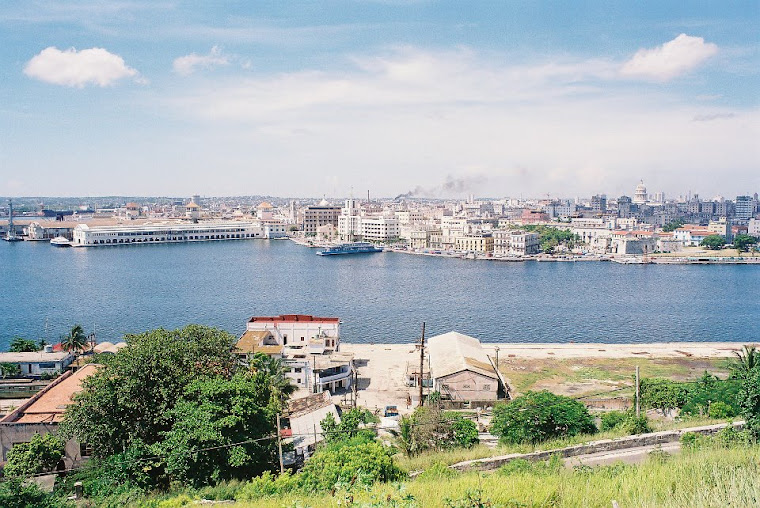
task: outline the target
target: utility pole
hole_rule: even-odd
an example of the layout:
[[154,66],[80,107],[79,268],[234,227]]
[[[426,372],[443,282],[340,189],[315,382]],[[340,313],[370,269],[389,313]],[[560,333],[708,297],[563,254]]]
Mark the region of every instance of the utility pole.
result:
[[281,427],[280,420],[280,412],[277,415],[277,428],[278,448],[279,456],[280,474],[284,473],[283,453],[282,450],[282,437],[280,427]]
[[352,383],[353,401],[353,408],[357,407],[358,373],[354,364],[354,362],[352,358],[351,364],[353,372],[354,382]]
[[635,376],[636,382],[636,392],[635,399],[636,417],[639,418],[640,416],[640,377],[639,366],[636,366],[636,372]]
[[424,368],[424,357],[425,325],[424,321],[422,325],[422,330],[420,350],[420,361],[419,384],[419,407],[422,407],[424,405],[423,392],[423,384],[424,380],[423,376]]

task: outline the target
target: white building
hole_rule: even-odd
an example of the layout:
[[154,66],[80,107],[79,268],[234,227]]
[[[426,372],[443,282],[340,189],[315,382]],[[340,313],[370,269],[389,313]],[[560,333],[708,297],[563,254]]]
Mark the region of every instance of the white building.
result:
[[396,218],[378,217],[366,217],[361,217],[361,233],[364,241],[386,241],[399,238],[400,234],[399,227],[399,223]]
[[251,317],[246,326],[247,331],[255,331],[259,330],[270,331],[279,344],[288,349],[297,349],[306,350],[310,353],[322,354],[326,351],[338,351],[340,344],[340,320],[336,317],[317,317],[310,315],[289,314],[270,317]]
[[342,241],[354,241],[360,238],[362,234],[361,218],[361,209],[355,199],[347,199],[338,219],[338,232]]
[[754,218],[749,220],[748,225],[748,235],[753,236],[760,239],[760,219],[754,219]]
[[42,375],[61,374],[72,362],[75,356],[69,352],[52,352],[52,346],[48,346],[47,351],[29,352],[4,352],[0,353],[0,364],[6,363],[11,364],[18,365],[20,369],[20,375],[23,377],[37,377]]
[[645,204],[648,200],[648,196],[646,187],[644,185],[642,180],[638,186],[637,184],[632,202],[636,204]]
[[221,240],[235,240],[259,238],[266,237],[262,228],[259,224],[239,222],[215,222],[193,223],[172,222],[168,223],[145,224],[134,226],[123,225],[105,226],[95,226],[91,227],[85,224],[79,224],[73,230],[73,246],[94,246],[123,244],[156,243],[172,243]]
[[540,247],[539,236],[537,233],[521,231],[512,231],[510,235],[509,255],[531,255],[538,254]]

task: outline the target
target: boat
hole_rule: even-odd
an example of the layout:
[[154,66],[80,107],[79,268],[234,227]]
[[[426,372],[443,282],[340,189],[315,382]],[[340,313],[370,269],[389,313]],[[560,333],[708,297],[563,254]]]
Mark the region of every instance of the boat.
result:
[[66,238],[62,236],[60,236],[53,238],[50,242],[50,244],[56,247],[71,247],[72,245],[71,241],[70,241]]
[[379,247],[367,242],[354,242],[352,243],[345,243],[337,245],[338,246],[329,247],[322,251],[318,251],[316,254],[321,256],[338,255],[359,254],[383,252],[383,248]]

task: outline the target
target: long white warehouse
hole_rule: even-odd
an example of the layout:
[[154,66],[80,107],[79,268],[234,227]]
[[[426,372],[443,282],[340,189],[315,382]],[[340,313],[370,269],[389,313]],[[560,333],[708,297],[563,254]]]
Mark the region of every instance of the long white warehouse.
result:
[[168,223],[146,224],[135,226],[123,225],[91,227],[85,224],[80,224],[75,227],[73,233],[73,246],[95,246],[121,244],[156,243],[170,243],[225,240],[238,240],[260,238],[275,238],[280,236],[279,226],[273,229],[271,224],[248,223],[242,222],[209,222],[207,223]]

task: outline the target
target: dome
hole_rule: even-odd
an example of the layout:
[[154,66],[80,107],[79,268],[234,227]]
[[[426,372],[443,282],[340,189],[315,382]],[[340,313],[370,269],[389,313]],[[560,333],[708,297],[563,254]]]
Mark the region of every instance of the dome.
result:
[[329,202],[325,199],[324,199],[320,201],[319,206],[329,206]]
[[268,202],[265,201],[258,205],[257,209],[271,209],[272,207],[272,205]]

